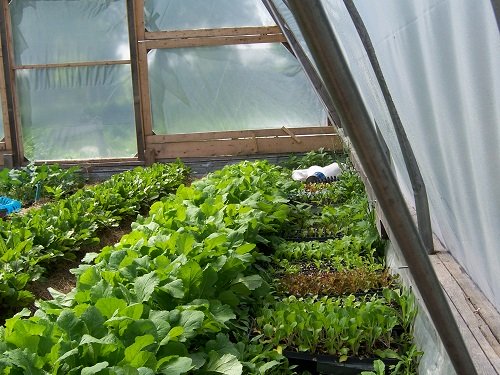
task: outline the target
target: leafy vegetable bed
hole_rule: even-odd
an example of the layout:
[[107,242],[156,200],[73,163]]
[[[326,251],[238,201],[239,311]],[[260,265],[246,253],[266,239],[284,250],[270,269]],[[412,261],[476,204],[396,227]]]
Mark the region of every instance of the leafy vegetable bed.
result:
[[113,176],[110,180],[87,189],[83,189],[68,197],[30,210],[23,215],[13,215],[7,220],[0,220],[0,306],[3,316],[13,309],[28,304],[32,299],[32,294],[24,289],[27,283],[38,279],[43,273],[46,266],[60,257],[71,257],[73,252],[83,245],[95,243],[99,241],[96,235],[97,231],[105,227],[116,226],[124,218],[133,216],[156,200],[174,191],[187,178],[187,170],[181,163],[166,165],[155,165],[146,169],[140,168]]
[[[288,204],[286,197],[301,187],[289,179],[289,172],[266,162],[244,162],[211,174],[188,187],[182,186],[172,195],[153,205],[147,218],[139,217],[131,232],[113,247],[107,247],[99,254],[89,254],[77,271],[77,287],[67,295],[54,293],[54,301],[38,302],[39,310],[32,317],[27,310],[8,320],[4,328],[0,328],[0,372],[12,374],[183,374],[187,373],[236,375],[241,374],[294,374],[283,352],[286,339],[274,333],[283,328],[275,325],[273,311],[283,311],[282,316],[287,320],[290,315],[286,309],[309,309],[316,312],[315,319],[326,326],[331,322],[320,315],[325,311],[340,315],[351,314],[357,328],[358,344],[334,335],[330,328],[322,328],[320,334],[333,340],[317,341],[315,348],[349,357],[376,342],[374,350],[400,350],[395,345],[408,331],[392,336],[393,329],[399,325],[406,330],[413,309],[399,301],[406,301],[399,292],[387,289],[383,296],[303,299],[288,296],[284,303],[273,285],[273,249],[283,241],[282,234],[300,214],[300,209]],[[343,233],[348,236],[359,236],[359,256],[375,257],[377,240],[367,218],[365,224],[341,224]],[[344,262],[335,258],[338,254],[333,250],[330,258],[317,260],[331,264],[332,270],[340,264],[349,270],[349,264],[356,264],[356,255]],[[304,323],[304,332],[311,329],[295,312],[296,318],[285,331]],[[307,338],[299,344],[291,342],[290,347],[313,351]],[[340,317],[338,325],[348,334],[353,323]]]

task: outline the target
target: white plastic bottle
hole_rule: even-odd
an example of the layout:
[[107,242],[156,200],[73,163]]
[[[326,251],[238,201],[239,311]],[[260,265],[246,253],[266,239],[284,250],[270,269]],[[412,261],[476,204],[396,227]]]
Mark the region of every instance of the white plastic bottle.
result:
[[339,174],[340,176],[341,170],[338,163],[333,163],[323,167],[315,165],[308,168],[307,169],[295,170],[292,173],[292,178],[297,181],[318,182],[325,182],[331,179],[335,179]]

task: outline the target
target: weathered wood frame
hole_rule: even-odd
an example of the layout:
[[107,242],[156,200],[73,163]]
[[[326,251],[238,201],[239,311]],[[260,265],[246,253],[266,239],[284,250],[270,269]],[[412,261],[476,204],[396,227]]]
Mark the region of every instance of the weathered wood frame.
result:
[[[7,0],[1,0],[1,11],[5,21],[4,39],[7,44],[3,51],[8,51],[8,71],[3,72],[5,64],[0,64],[0,94],[6,138],[0,144],[0,154],[14,153],[18,165],[25,163],[23,148],[21,124],[15,80],[16,70],[63,68],[125,64],[131,64],[132,79],[138,152],[135,158],[98,159],[94,160],[65,160],[64,163],[80,163],[103,164],[117,162],[151,164],[157,159],[165,159],[179,157],[204,157],[227,155],[273,154],[295,152],[304,152],[322,147],[336,151],[343,150],[342,142],[334,127],[315,124],[306,128],[253,130],[166,135],[156,135],[153,130],[149,84],[148,51],[152,49],[197,47],[227,45],[265,43],[285,43],[286,39],[278,26],[240,27],[147,32],[145,26],[144,0],[126,0],[130,47],[130,60],[58,63],[54,64],[14,65],[10,15]],[[0,157],[0,167],[3,163],[3,157]],[[9,93],[12,99],[8,100]]]

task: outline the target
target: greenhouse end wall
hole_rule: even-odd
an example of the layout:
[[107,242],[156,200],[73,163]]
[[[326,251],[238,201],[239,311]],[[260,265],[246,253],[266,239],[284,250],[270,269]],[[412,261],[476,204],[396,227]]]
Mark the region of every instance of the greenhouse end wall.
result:
[[[118,160],[138,160],[148,164],[157,158],[183,156],[200,156],[214,156],[240,149],[254,153],[269,152],[255,140],[255,150],[244,146],[249,138],[245,131],[286,128],[275,138],[281,141],[276,152],[308,151],[309,141],[286,149],[286,142],[292,138],[290,128],[327,127],[327,113],[314,89],[294,56],[283,44],[285,38],[260,0],[251,0],[206,2],[197,0],[170,2],[147,0],[74,1],[70,0],[13,0],[4,4],[2,30],[6,86],[0,85],[2,92],[11,94],[11,104],[2,99],[4,113],[11,106],[13,115],[2,129],[15,128],[15,143],[5,143],[19,165],[31,161],[81,160],[95,163]],[[231,148],[195,148],[189,141],[199,141],[200,132],[211,139],[212,133],[220,133],[220,139],[233,139]],[[315,135],[315,148],[332,146],[328,136],[320,132]],[[161,136],[187,134],[181,147],[176,140],[172,148],[168,143],[173,139]],[[184,151],[176,155],[169,151],[180,148]]]

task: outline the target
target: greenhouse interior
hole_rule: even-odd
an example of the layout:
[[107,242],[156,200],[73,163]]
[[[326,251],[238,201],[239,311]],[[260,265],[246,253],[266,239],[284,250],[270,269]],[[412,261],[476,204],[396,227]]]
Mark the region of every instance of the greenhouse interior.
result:
[[223,374],[451,375],[500,374],[500,151],[500,1],[491,0],[1,0],[0,15],[0,374],[93,374],[140,375]]

